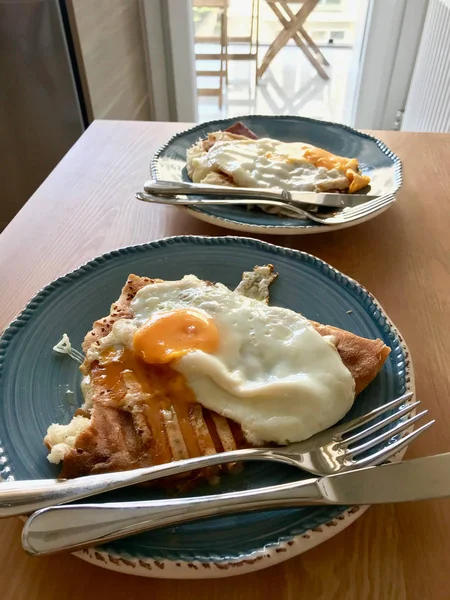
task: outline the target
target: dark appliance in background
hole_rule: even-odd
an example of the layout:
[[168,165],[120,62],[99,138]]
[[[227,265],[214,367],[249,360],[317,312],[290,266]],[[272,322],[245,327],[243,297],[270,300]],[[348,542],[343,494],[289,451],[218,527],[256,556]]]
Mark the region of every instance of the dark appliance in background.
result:
[[2,192],[0,202],[0,231],[5,227],[79,137],[88,124],[75,56],[64,2],[56,0],[0,0],[0,176]]

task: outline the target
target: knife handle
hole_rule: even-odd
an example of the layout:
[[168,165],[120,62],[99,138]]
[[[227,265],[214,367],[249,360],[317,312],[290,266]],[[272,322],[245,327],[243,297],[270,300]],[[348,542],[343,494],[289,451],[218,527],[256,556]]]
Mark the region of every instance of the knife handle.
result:
[[165,499],[152,501],[59,506],[40,510],[31,516],[25,524],[22,535],[22,546],[29,554],[38,555],[50,554],[61,551],[76,550],[89,546],[97,545],[133,534],[166,526],[172,526],[197,519],[241,512],[289,507],[303,505],[332,504],[332,501],[324,499],[318,484],[319,479],[308,480],[253,490],[179,499]]
[[266,188],[247,188],[232,186],[223,186],[207,184],[186,182],[182,181],[178,182],[155,180],[150,180],[144,183],[144,191],[149,194],[167,195],[171,196],[179,194],[190,195],[199,195],[234,197],[253,199],[261,199],[276,200],[286,202],[291,200],[291,196],[289,192],[280,189]]

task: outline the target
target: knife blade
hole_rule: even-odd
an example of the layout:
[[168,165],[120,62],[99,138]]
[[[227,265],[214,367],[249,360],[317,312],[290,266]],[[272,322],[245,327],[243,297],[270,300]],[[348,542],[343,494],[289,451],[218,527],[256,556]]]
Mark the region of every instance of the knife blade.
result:
[[343,474],[320,478],[317,483],[324,500],[334,504],[350,504],[361,505],[405,502],[450,496],[450,453],[438,455],[352,471]]
[[376,195],[333,193],[319,193],[308,191],[291,191],[268,188],[255,188],[231,187],[188,182],[177,182],[154,180],[148,180],[144,185],[144,191],[149,194],[155,194],[159,196],[194,195],[209,197],[214,196],[225,198],[233,197],[254,199],[256,198],[318,206],[339,208],[352,207],[377,198]]
[[386,465],[366,468],[326,477],[315,478],[265,488],[190,498],[184,498],[131,502],[67,505],[41,509],[29,518],[24,527],[22,537],[22,545],[29,554],[39,555],[77,549],[106,542],[140,532],[166,526],[171,526],[201,518],[258,510],[284,508],[305,505],[360,505],[411,501],[450,496],[450,453]]
[[354,207],[379,197],[375,195],[361,194],[329,193],[303,192],[295,191],[282,191],[286,201],[293,203],[299,203],[317,206],[340,208],[349,208]]

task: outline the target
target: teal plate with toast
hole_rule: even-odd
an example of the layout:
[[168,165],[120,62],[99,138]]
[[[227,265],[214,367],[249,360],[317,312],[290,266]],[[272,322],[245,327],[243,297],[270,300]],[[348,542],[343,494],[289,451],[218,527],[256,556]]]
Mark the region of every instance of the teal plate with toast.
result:
[[[260,138],[267,137],[287,142],[305,142],[319,147],[341,156],[345,156],[358,159],[362,173],[371,177],[370,195],[396,194],[402,184],[402,165],[400,159],[379,139],[342,124],[295,116],[246,115],[239,117],[210,121],[198,125],[176,134],[158,149],[151,160],[150,169],[152,178],[173,181],[190,181],[186,168],[186,150],[200,139],[205,139],[208,133],[226,129],[237,122],[241,122]],[[266,235],[306,234],[321,233],[354,225],[354,224],[327,226],[304,219],[300,219],[267,213],[258,208],[248,209],[244,206],[209,205],[204,207],[194,207],[182,210],[188,210],[192,216],[216,225],[244,232],[253,232]]]
[[[0,341],[0,471],[3,479],[56,478],[60,469],[47,461],[43,438],[51,422],[68,423],[81,400],[79,366],[67,356],[56,355],[51,349],[66,332],[77,349],[95,320],[107,314],[130,273],[173,281],[191,273],[202,279],[221,282],[233,289],[239,283],[243,271],[251,270],[255,265],[273,264],[279,276],[271,289],[271,304],[291,308],[314,320],[339,327],[368,338],[381,338],[391,349],[391,354],[379,375],[358,398],[345,420],[358,416],[413,388],[412,364],[402,338],[373,296],[356,282],[314,256],[247,238],[181,236],[116,250],[95,259],[42,288],[4,333]],[[293,509],[226,516],[153,531],[122,539],[102,547],[80,551],[78,556],[103,567],[144,576],[192,578],[234,575],[266,567],[298,554],[336,534],[361,514],[364,509],[347,507],[302,507]],[[306,473],[280,464],[248,463],[241,473],[224,475],[214,492],[254,488],[309,477]],[[96,498],[100,501],[116,499],[133,500],[162,497],[169,492],[140,488],[129,488]],[[206,484],[190,492],[195,495],[211,493],[211,485]]]

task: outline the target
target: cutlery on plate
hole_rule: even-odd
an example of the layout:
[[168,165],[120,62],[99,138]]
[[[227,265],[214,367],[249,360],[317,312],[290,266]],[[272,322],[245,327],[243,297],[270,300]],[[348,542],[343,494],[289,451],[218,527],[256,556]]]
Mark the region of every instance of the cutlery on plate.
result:
[[412,501],[450,496],[450,453],[379,466],[374,466],[345,473],[257,489],[197,497],[148,501],[62,506],[43,509],[31,516],[25,524],[22,535],[22,546],[28,553],[38,555],[67,550],[73,550],[102,543],[144,531],[167,526],[172,526],[197,519],[258,510],[286,508],[307,505],[363,505]]
[[234,197],[249,199],[256,199],[277,200],[286,202],[337,208],[353,207],[374,199],[380,196],[357,194],[331,193],[319,193],[308,191],[290,191],[273,188],[249,188],[213,185],[197,183],[154,180],[150,180],[144,183],[144,193],[173,196],[178,194],[191,195]]
[[340,225],[352,222],[364,220],[374,213],[382,212],[384,210],[395,201],[395,196],[391,194],[381,196],[350,208],[340,208],[322,215],[280,200],[272,200],[257,198],[228,199],[212,198],[197,199],[185,198],[179,198],[175,196],[153,195],[143,192],[136,192],[135,197],[139,200],[152,203],[181,206],[224,205],[244,205],[271,206],[281,208],[289,211],[298,218],[307,219],[326,225]]
[[[430,426],[434,421],[425,424],[418,429],[407,433],[384,448],[377,450],[377,445],[411,428],[427,411],[408,417],[418,405],[420,401],[410,402],[413,393],[408,393],[362,416],[319,433],[304,441],[280,447],[252,448],[220,453],[129,471],[88,476],[67,480],[56,480],[52,479],[6,482],[0,485],[0,518],[29,514],[41,508],[62,504],[131,485],[155,480],[163,477],[177,475],[201,468],[233,462],[250,460],[279,462],[299,468],[316,475],[326,475],[382,463],[403,448]],[[381,429],[380,433],[371,439],[366,438]],[[383,429],[390,424],[390,430]]]

